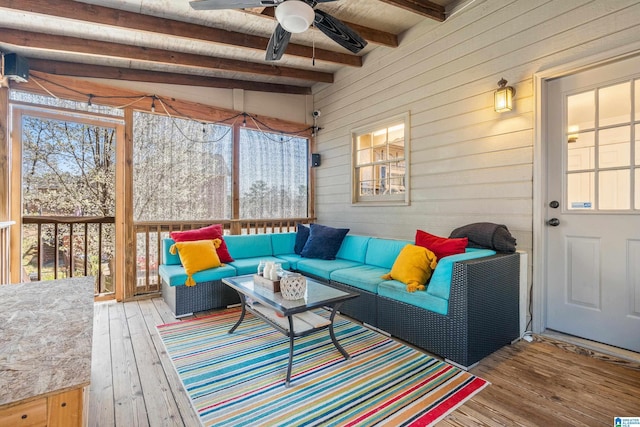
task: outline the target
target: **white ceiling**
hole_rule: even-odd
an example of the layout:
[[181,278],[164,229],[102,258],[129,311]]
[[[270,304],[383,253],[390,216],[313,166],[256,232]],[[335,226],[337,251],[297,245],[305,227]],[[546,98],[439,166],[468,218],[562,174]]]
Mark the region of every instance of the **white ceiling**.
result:
[[[192,64],[181,64],[177,61],[161,61],[147,60],[126,54],[79,53],[80,48],[72,49],[64,43],[59,48],[54,46],[37,47],[26,37],[17,42],[2,36],[2,31],[11,29],[22,32],[41,33],[53,36],[66,36],[84,40],[108,42],[131,46],[158,49],[181,54],[187,53],[230,60],[238,60],[254,65],[268,65],[274,69],[282,67],[328,73],[332,74],[346,65],[317,60],[285,54],[281,60],[276,62],[265,62],[262,48],[252,49],[146,31],[118,26],[99,24],[75,19],[74,15],[63,17],[42,13],[34,13],[24,6],[15,8],[16,1],[0,0],[0,52],[14,52],[29,58],[113,67],[135,70],[146,70],[163,73],[171,73],[297,86],[309,88],[316,81],[304,79],[227,70],[223,67],[216,69],[209,66],[202,67]],[[87,4],[200,25],[223,30],[269,38],[278,23],[273,19],[239,10],[195,11],[190,6],[188,0],[83,0],[77,3],[66,0],[45,1],[55,8],[56,3],[85,10]],[[378,0],[340,0],[335,2],[321,3],[316,7],[342,20],[397,35],[420,23],[437,26],[440,22]],[[301,34],[292,34],[291,43],[352,55],[314,27]],[[461,1],[437,0],[432,2],[448,8],[460,7]],[[371,42],[358,56],[364,56],[373,49],[393,49]]]

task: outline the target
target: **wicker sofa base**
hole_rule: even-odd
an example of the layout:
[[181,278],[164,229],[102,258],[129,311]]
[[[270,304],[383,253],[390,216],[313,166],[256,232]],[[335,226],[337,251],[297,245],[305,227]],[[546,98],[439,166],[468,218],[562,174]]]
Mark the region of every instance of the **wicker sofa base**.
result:
[[379,296],[377,298],[378,328],[414,345],[444,358],[463,368],[468,369],[486,356],[517,339],[519,335],[519,254],[501,254],[495,256],[454,263],[449,304],[449,314],[443,315],[398,301]]
[[195,312],[227,307],[229,305],[240,303],[240,298],[236,291],[230,288],[219,280],[199,283],[195,286],[190,287],[182,285],[180,286],[170,286],[162,279],[162,294],[165,301],[177,318],[178,317],[189,315]]
[[359,294],[359,296],[353,299],[348,300],[341,305],[339,311],[344,314],[361,322],[372,326],[377,327],[377,315],[376,304],[377,295],[373,293],[351,286],[337,282],[331,281],[328,285],[343,291]]

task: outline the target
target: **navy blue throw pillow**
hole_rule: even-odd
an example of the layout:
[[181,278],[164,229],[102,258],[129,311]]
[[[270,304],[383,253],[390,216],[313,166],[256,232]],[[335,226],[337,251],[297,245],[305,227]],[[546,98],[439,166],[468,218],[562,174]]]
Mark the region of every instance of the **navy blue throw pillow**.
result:
[[311,223],[309,237],[300,254],[304,258],[313,258],[329,260],[333,260],[339,250],[344,238],[350,229],[339,229]]
[[294,247],[294,253],[299,255],[304,247],[308,239],[310,232],[310,228],[302,224],[296,224],[297,232]]

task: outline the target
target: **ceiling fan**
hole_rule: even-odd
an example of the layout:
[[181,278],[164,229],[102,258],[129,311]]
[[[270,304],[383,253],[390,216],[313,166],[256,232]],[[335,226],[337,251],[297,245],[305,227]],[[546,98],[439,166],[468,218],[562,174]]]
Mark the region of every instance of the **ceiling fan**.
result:
[[331,39],[353,53],[357,53],[368,44],[362,37],[341,21],[324,11],[315,9],[318,3],[332,2],[337,0],[199,0],[189,2],[192,8],[198,10],[211,10],[234,9],[264,7],[276,7],[275,14],[278,24],[270,39],[267,47],[266,56],[267,61],[280,60],[289,42],[292,33],[301,33],[306,31],[312,23]]

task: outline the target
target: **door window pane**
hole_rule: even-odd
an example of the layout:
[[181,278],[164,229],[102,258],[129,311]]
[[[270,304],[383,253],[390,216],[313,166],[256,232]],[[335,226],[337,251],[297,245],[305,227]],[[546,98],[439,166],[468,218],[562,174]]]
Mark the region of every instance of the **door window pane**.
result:
[[625,169],[625,170],[604,171],[599,173],[599,209],[604,210],[621,210],[630,208],[630,171]]
[[640,119],[640,78],[632,82],[628,81],[573,95],[567,96],[566,113],[566,196],[569,209],[596,210],[626,210],[637,209],[640,205],[640,123],[630,123],[632,116],[632,105],[635,109],[634,120]]
[[568,205],[569,209],[578,210],[590,210],[594,209],[594,181],[595,174],[592,172],[585,172],[583,173],[568,174],[567,179]]
[[630,121],[631,101],[630,81],[620,84],[599,89],[599,126],[604,126],[622,123],[627,123]]
[[575,142],[570,142],[568,145],[567,171],[572,171],[594,169],[595,167],[595,133],[592,131],[588,132],[585,132],[575,136],[573,140]]
[[630,126],[623,126],[599,131],[599,168],[604,168],[626,166],[630,165]]
[[595,92],[593,91],[583,93],[569,96],[567,99],[567,120],[568,128],[571,133],[578,132],[585,129],[590,129],[595,127]]

